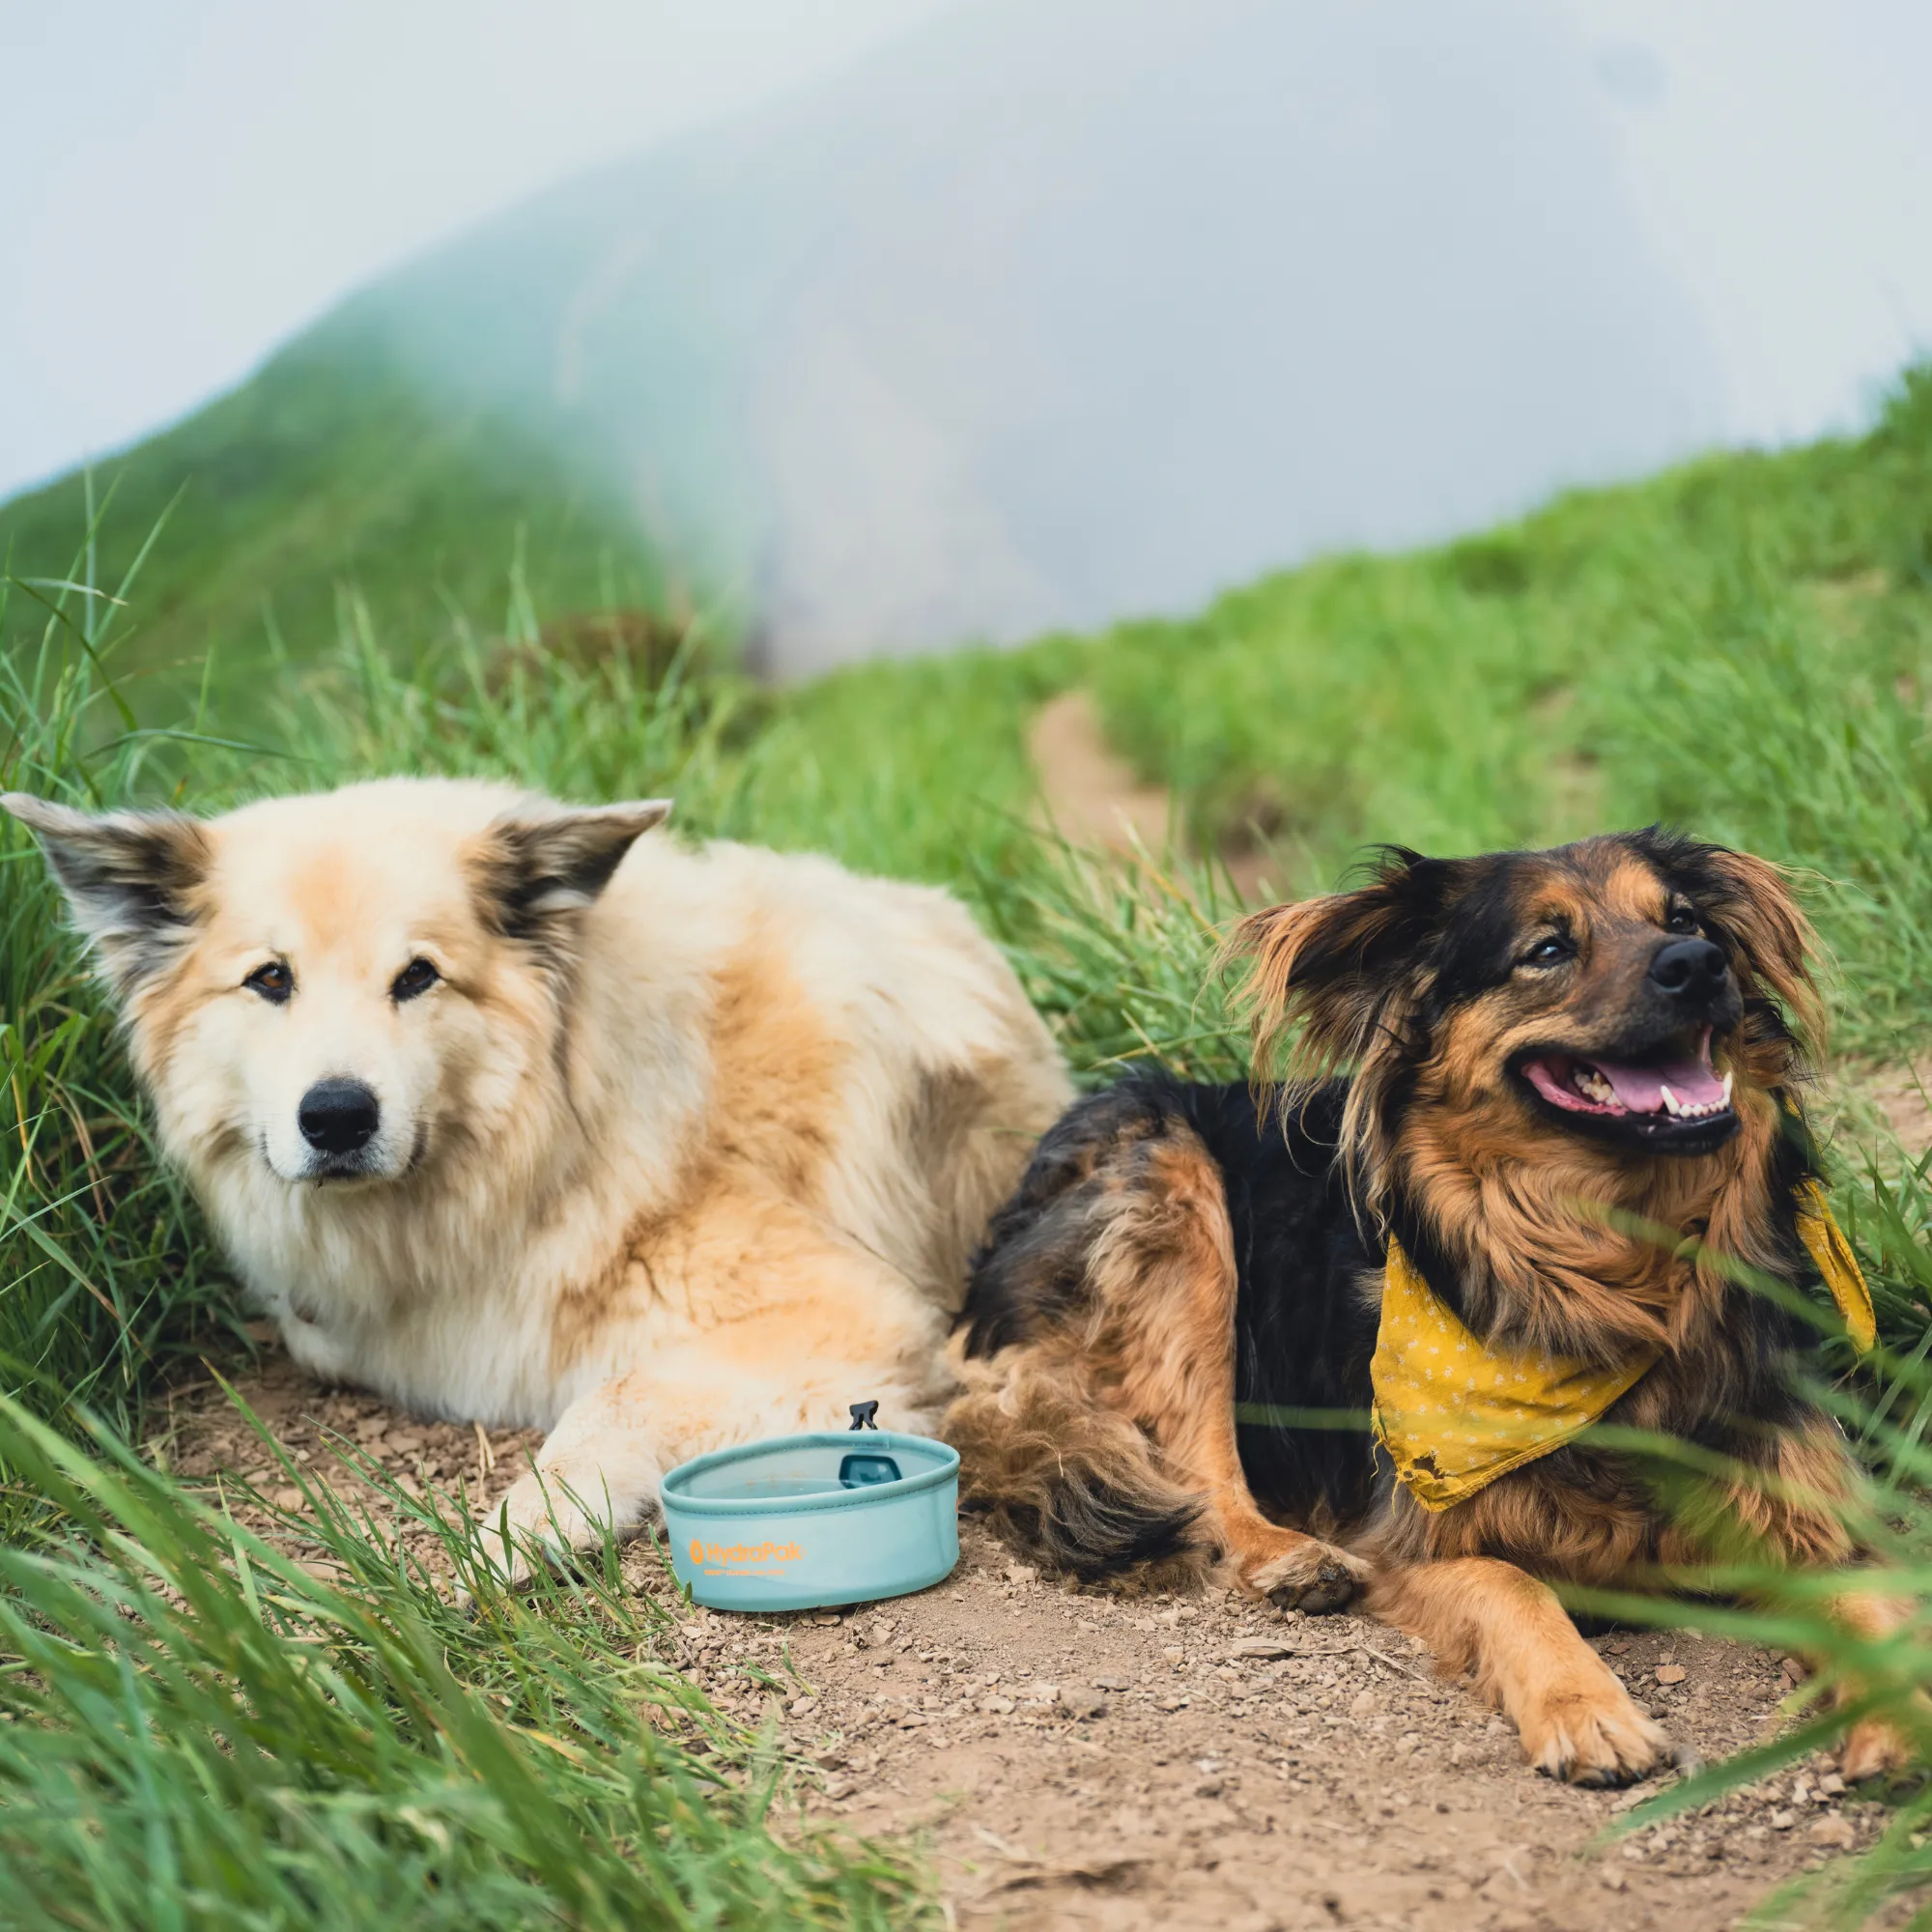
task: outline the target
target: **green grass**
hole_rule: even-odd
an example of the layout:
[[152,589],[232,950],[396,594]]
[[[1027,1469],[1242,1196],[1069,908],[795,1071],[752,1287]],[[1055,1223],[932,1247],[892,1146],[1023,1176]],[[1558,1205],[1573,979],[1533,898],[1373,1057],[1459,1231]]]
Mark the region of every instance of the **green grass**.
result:
[[[8,1383],[47,1406],[81,1399],[125,1421],[175,1351],[194,1348],[233,1317],[229,1288],[189,1195],[159,1157],[109,1014],[64,928],[63,908],[43,863],[11,822],[0,834],[0,1117],[7,1148],[0,1205],[0,1350]],[[61,593],[35,644],[0,657],[0,790],[29,790],[95,809],[133,796],[167,801],[181,791],[193,726],[144,728],[100,673],[99,652],[112,653],[111,622],[138,579],[138,565],[117,581],[117,595]],[[23,1505],[12,1487],[0,1501],[0,1527],[16,1519]],[[19,588],[0,581],[0,623]]]
[[336,633],[338,590],[353,582],[403,637],[440,631],[451,605],[473,612],[492,629],[507,629],[520,604],[554,613],[664,606],[666,580],[613,482],[502,417],[439,403],[339,325],[291,346],[238,390],[101,467],[99,476],[76,472],[0,506],[0,563],[35,588],[16,589],[0,629],[0,655],[36,643],[45,615],[37,581],[68,577],[79,530],[96,526],[92,582],[115,582],[158,522],[168,532],[151,558],[138,615],[121,643],[125,670],[145,672],[131,694],[143,713],[162,713],[191,688],[210,650],[225,668],[228,714],[257,719],[281,681],[283,654],[304,663],[327,650]]
[[[301,1563],[137,1461],[114,1434],[97,1430],[86,1448],[0,1403],[0,1461],[48,1501],[53,1520],[24,1546],[0,1551],[0,1867],[7,1875],[0,1925],[164,1928],[581,1927],[599,1932],[643,1928],[888,1927],[920,1916],[920,1885],[900,1861],[797,1828],[781,1832],[788,1766],[771,1740],[720,1721],[668,1662],[671,1618],[624,1580],[612,1549],[584,1581],[541,1580],[533,1597],[507,1599],[480,1580],[477,1613],[455,1610],[398,1535],[305,1483],[315,1513],[299,1531],[324,1561]],[[386,1507],[467,1563],[455,1522],[384,1484]]]
[[[1294,886],[1328,885],[1366,838],[1464,850],[1666,817],[1813,870],[1812,905],[1840,961],[1831,997],[1841,1040],[1870,1056],[1922,1049],[1932,1037],[1932,379],[1916,376],[1866,438],[1776,455],[1717,458],[1634,488],[1568,498],[1513,527],[1408,557],[1339,557],[1230,595],[1197,620],[845,672],[788,692],[761,690],[694,654],[668,670],[625,647],[555,655],[530,646],[541,611],[583,607],[595,558],[540,541],[545,483],[533,477],[523,564],[510,509],[465,543],[458,489],[440,537],[406,520],[382,539],[443,560],[337,577],[378,554],[298,544],[254,555],[243,507],[228,540],[187,498],[130,575],[170,479],[129,474],[88,548],[83,496],[63,498],[0,612],[0,783],[96,805],[171,800],[209,810],[254,793],[385,771],[492,772],[587,799],[674,793],[685,832],[750,838],[957,887],[1001,939],[1085,1078],[1151,1054],[1200,1076],[1236,1077],[1246,1063],[1208,966],[1233,901],[1210,869],[1096,862],[1035,832],[1024,734],[1039,702],[1074,683],[1093,688],[1113,735],[1210,850],[1264,828]],[[783,1754],[714,1723],[654,1664],[652,1612],[614,1578],[490,1608],[478,1626],[451,1617],[381,1523],[330,1517],[324,1540],[346,1578],[325,1588],[128,1454],[147,1396],[181,1351],[239,1348],[231,1291],[191,1202],[161,1168],[108,1016],[74,956],[39,858],[10,822],[0,833],[0,1344],[15,1403],[0,1413],[9,1552],[0,1609],[0,1858],[28,1874],[33,1911],[77,1925],[335,1923],[408,1896],[431,1922],[893,1923],[924,1910],[916,1881],[877,1854],[782,1831]],[[1932,1184],[1878,1135],[1840,1143],[1838,1207],[1870,1264],[1893,1366],[1843,1398],[1876,1472],[1864,1518],[1906,1581],[1932,1586],[1932,1526],[1923,1514]],[[1735,1627],[1786,1645],[1807,1631],[1892,1708],[1932,1681],[1932,1632],[1860,1650],[1823,1632],[1802,1586],[1781,1587]],[[191,648],[219,582],[241,626],[253,597],[298,608],[305,641],[276,662],[240,650],[196,680],[154,669]],[[1932,1873],[1917,1797],[1847,1893]],[[289,419],[291,461],[310,447],[314,424]],[[333,515],[328,477],[314,485],[318,528]]]
[[1326,886],[1363,841],[1390,839],[1443,853],[1554,841],[1591,830],[1667,819],[1811,869],[1831,882],[1814,906],[1857,997],[1841,998],[1836,1015],[1846,1043],[1878,1053],[1932,1026],[1932,772],[1926,727],[1932,668],[1932,370],[1904,377],[1870,436],[1776,454],[1715,457],[1635,487],[1566,497],[1520,524],[1441,549],[1396,558],[1341,557],[1232,593],[1194,621],[1123,626],[1094,658],[1094,684],[1110,734],[1145,775],[1176,786],[1204,843],[1238,841],[1257,824],[1272,838],[1296,887]]

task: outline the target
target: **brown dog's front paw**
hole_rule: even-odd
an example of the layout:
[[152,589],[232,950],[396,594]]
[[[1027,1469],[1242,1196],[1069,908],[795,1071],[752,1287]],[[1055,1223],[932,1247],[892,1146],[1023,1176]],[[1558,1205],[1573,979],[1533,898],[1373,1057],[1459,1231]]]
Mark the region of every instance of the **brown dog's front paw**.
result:
[[1312,1537],[1303,1536],[1285,1551],[1248,1568],[1241,1578],[1246,1586],[1285,1609],[1293,1608],[1312,1614],[1329,1613],[1345,1608],[1369,1579],[1368,1566],[1347,1552]]
[[1904,1771],[1915,1761],[1915,1750],[1906,1736],[1889,1722],[1878,1718],[1865,1718],[1852,1727],[1839,1753],[1839,1770],[1847,1782],[1858,1782]]
[[1525,1758],[1545,1775],[1582,1786],[1621,1786],[1644,1778],[1672,1760],[1672,1749],[1664,1732],[1634,1705],[1623,1687],[1605,1673],[1607,1684],[1560,1689],[1544,1693],[1522,1717],[1520,1728]]

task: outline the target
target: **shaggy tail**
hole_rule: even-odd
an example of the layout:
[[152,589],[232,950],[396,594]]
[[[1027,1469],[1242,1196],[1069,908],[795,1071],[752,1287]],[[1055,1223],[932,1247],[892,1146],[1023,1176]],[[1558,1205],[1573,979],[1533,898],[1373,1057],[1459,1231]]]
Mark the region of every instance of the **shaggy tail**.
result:
[[1065,1355],[1046,1363],[1027,1346],[1007,1348],[991,1358],[968,1359],[955,1340],[952,1364],[966,1387],[947,1412],[943,1434],[961,1453],[961,1506],[986,1511],[993,1529],[1050,1572],[1092,1582],[1133,1568],[1155,1585],[1192,1584],[1206,1576],[1213,1554],[1197,1533],[1204,1499],[1174,1485],[1161,1474],[1150,1440],[1132,1422],[1109,1408]]

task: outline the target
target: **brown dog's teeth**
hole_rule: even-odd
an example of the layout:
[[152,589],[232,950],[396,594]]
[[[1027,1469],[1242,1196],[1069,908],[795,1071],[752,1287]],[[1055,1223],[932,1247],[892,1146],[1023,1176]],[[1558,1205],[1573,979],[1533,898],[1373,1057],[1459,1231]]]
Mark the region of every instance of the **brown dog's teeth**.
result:
[[1571,1085],[1580,1095],[1598,1105],[1608,1106],[1616,1104],[1614,1090],[1596,1068],[1585,1062],[1577,1062],[1572,1066]]

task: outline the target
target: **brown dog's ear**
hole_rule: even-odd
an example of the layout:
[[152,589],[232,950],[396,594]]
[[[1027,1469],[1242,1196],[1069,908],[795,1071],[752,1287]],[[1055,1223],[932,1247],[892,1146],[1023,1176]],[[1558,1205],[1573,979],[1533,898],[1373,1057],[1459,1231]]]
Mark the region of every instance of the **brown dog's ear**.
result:
[[1294,1070],[1312,1074],[1359,1061],[1403,996],[1420,990],[1435,928],[1454,882],[1455,862],[1427,859],[1405,847],[1383,847],[1370,884],[1351,891],[1283,905],[1252,915],[1236,929],[1224,956],[1252,955],[1255,962],[1238,1002],[1252,1026],[1254,1076],[1264,1085],[1273,1079],[1282,1043],[1295,1028],[1301,1029],[1293,1058]]
[[1814,1055],[1824,1047],[1825,1013],[1812,972],[1817,936],[1794,895],[1787,870],[1756,856],[1718,845],[1703,846],[1697,858],[1697,902],[1732,939],[1739,956],[1734,961],[1746,996],[1771,997],[1780,1005],[1802,1046]]
[[201,912],[201,892],[213,852],[202,822],[181,814],[125,812],[95,815],[22,793],[0,795],[0,805],[34,833],[68,899],[75,924],[98,956],[103,975],[123,998],[168,967],[191,934]]
[[668,816],[671,801],[654,800],[578,810],[537,802],[503,815],[491,826],[478,860],[478,886],[487,920],[505,937],[537,941],[555,928],[559,916],[582,910],[596,901],[635,840]]

